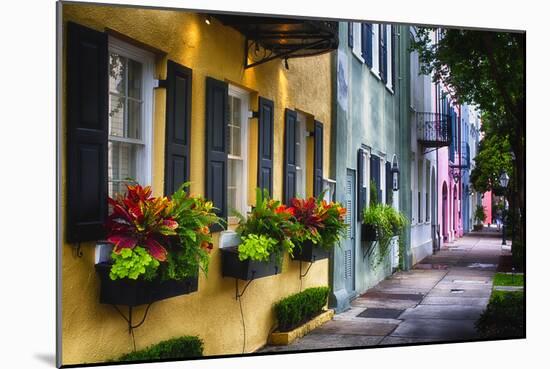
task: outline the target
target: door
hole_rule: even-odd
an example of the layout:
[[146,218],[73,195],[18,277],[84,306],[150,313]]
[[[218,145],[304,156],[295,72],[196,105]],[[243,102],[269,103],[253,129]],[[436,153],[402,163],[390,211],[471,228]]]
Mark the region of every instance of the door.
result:
[[443,235],[443,239],[444,241],[448,241],[448,234],[447,219],[448,201],[447,186],[445,182],[443,183],[442,198],[442,221]]
[[344,243],[343,247],[344,261],[344,275],[345,287],[349,296],[355,293],[355,261],[356,227],[355,188],[355,171],[347,169],[345,193],[346,219],[346,223],[349,225],[347,238]]

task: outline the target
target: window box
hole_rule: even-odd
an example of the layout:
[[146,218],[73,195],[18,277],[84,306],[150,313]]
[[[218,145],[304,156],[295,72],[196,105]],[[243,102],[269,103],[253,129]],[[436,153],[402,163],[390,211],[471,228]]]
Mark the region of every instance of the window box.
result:
[[303,242],[301,246],[299,245],[296,246],[293,253],[293,260],[297,260],[309,262],[313,262],[324,259],[329,258],[330,252],[319,246],[318,246],[309,240]]
[[373,225],[367,224],[361,224],[361,241],[366,242],[378,241],[379,237],[377,230]]
[[100,303],[105,304],[135,306],[152,303],[161,300],[198,291],[198,276],[186,278],[180,281],[174,280],[161,281],[159,277],[151,281],[125,279],[111,280],[109,275],[111,264],[104,262],[95,265],[96,271],[99,275],[101,283],[100,292]]
[[239,260],[237,247],[221,248],[222,256],[222,276],[227,277],[232,277],[243,280],[250,280],[275,275],[281,273],[281,268],[277,263],[273,254],[268,262],[262,262],[250,260],[245,260],[243,261]]

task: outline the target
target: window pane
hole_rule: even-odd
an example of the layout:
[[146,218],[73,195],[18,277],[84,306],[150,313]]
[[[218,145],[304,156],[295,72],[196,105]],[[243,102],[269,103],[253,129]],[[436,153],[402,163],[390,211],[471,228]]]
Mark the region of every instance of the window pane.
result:
[[231,138],[232,146],[231,154],[237,156],[241,156],[241,129],[238,127],[232,127],[231,131],[230,129],[231,134]]
[[108,169],[109,195],[112,196],[118,192],[124,192],[126,189],[126,184],[133,183],[136,179],[137,156],[139,148],[135,145],[126,143],[122,143],[113,141],[109,141],[108,146]]
[[124,120],[125,98],[114,95],[110,95],[109,104],[109,131],[112,136],[124,137]]
[[239,98],[233,97],[232,100],[233,100],[232,109],[233,109],[232,114],[232,124],[239,127],[241,126],[241,101]]
[[133,100],[128,100],[128,118],[127,131],[125,136],[129,138],[141,139],[141,130],[142,108],[142,102],[138,102]]
[[231,214],[232,210],[234,209],[240,212],[242,212],[241,200],[244,189],[241,188],[242,164],[242,160],[228,159],[228,187],[227,192],[229,213]]
[[128,58],[128,96],[133,97],[131,98],[141,99],[142,79],[142,64],[138,62]]
[[125,72],[127,60],[123,57],[114,53],[110,53],[109,74],[109,87],[110,91],[122,94],[126,93],[125,92]]

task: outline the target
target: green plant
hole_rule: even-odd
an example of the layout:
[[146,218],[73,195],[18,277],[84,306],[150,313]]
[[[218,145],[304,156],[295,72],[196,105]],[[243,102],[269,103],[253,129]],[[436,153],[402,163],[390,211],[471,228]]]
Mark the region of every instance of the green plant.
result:
[[176,230],[177,236],[175,241],[170,243],[168,250],[167,261],[165,267],[161,268],[161,274],[163,279],[171,279],[180,280],[186,277],[196,276],[200,269],[205,275],[208,273],[209,255],[213,247],[212,238],[210,227],[215,224],[221,224],[222,220],[214,213],[213,203],[200,196],[191,196],[185,190],[190,184],[185,182],[171,197],[172,207],[172,215],[179,225]]
[[525,317],[525,313],[524,292],[516,292],[493,291],[490,301],[485,310],[476,323],[476,327],[482,338],[516,338],[525,336],[525,327],[524,323]]
[[110,278],[113,280],[125,278],[134,279],[137,279],[141,274],[145,280],[152,280],[156,275],[156,271],[160,263],[149,254],[146,249],[140,246],[137,246],[132,249],[128,248],[123,249],[118,253],[112,253],[113,264],[110,271]]
[[137,247],[141,247],[153,258],[160,262],[165,262],[167,254],[166,247],[168,243],[167,237],[175,235],[178,224],[173,218],[171,202],[165,197],[151,197],[152,192],[150,186],[142,187],[138,185],[128,185],[126,195],[117,195],[116,199],[108,198],[112,211],[107,219],[106,226],[108,232],[107,240],[114,245],[112,255],[114,271],[110,276],[114,279],[126,275],[136,280],[141,274],[149,273],[148,277],[151,277],[152,269],[151,263],[140,250],[134,253],[126,252],[124,257],[116,257],[125,249],[133,250]]
[[169,339],[150,346],[142,350],[132,352],[121,356],[115,361],[144,361],[168,359],[177,359],[199,357],[203,357],[203,342],[199,337],[193,336],[184,336],[181,337]]
[[242,237],[242,243],[238,246],[239,256],[239,260],[243,261],[247,259],[259,261],[268,261],[271,253],[272,253],[274,248],[278,243],[278,241],[272,238],[262,235],[253,234],[249,234],[246,236]]
[[284,298],[276,303],[274,306],[275,314],[277,318],[279,331],[287,331],[291,330],[322,312],[327,302],[329,291],[329,287],[315,287],[313,288],[309,288],[303,291]]
[[474,220],[475,220],[477,224],[481,224],[485,222],[486,218],[485,210],[484,206],[478,204],[474,213]]
[[259,246],[258,253],[260,254],[264,251],[268,251],[270,255],[273,254],[277,263],[281,265],[284,251],[292,255],[294,244],[292,240],[293,235],[299,232],[301,226],[294,219],[292,210],[279,202],[270,198],[266,189],[262,194],[262,189],[256,188],[256,204],[249,216],[245,218],[242,214],[234,213],[239,219],[239,225],[236,230],[240,235],[242,240],[246,240],[250,235],[264,236],[277,242],[266,250],[267,243],[258,239],[251,239],[241,255],[241,247],[239,247],[239,256],[241,260],[245,260],[253,254],[252,247]]
[[296,221],[300,226],[293,237],[299,245],[305,240],[310,240],[319,247],[324,249],[330,251],[339,240],[347,236],[347,230],[348,226],[345,222],[346,209],[336,202],[327,202],[321,198],[325,194],[320,194],[318,198],[311,197],[306,200],[295,198],[291,200],[291,205],[290,209]]
[[381,263],[386,257],[390,249],[390,243],[392,238],[396,235],[400,234],[400,239],[403,238],[403,232],[408,221],[404,215],[390,206],[385,204],[372,204],[363,210],[363,223],[371,226],[376,230],[378,237],[378,244],[379,248],[378,257],[376,260],[375,266]]
[[493,285],[496,286],[523,286],[524,284],[524,276],[525,275],[521,274],[496,273],[494,277],[493,278]]

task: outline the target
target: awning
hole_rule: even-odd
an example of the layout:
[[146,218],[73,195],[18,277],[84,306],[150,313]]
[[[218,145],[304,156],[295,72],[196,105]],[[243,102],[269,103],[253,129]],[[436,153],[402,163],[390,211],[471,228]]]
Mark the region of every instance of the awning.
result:
[[266,17],[225,15],[215,15],[223,24],[234,28],[246,36],[245,62],[244,68],[250,68],[277,58],[284,59],[313,56],[332,51],[338,48],[338,22]]

